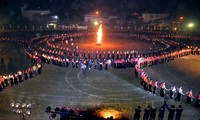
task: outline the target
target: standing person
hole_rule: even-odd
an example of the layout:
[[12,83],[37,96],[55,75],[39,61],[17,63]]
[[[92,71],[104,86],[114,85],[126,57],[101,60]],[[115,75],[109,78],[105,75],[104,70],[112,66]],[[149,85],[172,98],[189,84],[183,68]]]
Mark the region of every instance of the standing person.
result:
[[160,96],[164,98],[165,94],[165,90],[167,90],[167,88],[165,86],[165,82],[162,82],[161,86],[160,84]]
[[12,73],[10,73],[9,76],[10,82],[12,87],[14,84],[14,77]]
[[165,107],[163,106],[161,106],[160,110],[159,108],[158,120],[163,120],[165,111]]
[[38,67],[37,73],[40,74],[41,74],[42,70],[42,64],[41,63],[37,63],[37,69]]
[[9,76],[5,75],[3,77],[5,85],[6,88],[8,85],[8,77]]
[[18,79],[20,83],[23,81],[22,72],[20,69],[17,73],[18,73]]
[[180,102],[180,100],[182,96],[183,95],[184,95],[183,91],[181,86],[180,86],[177,91],[177,95],[175,99],[176,101]]
[[134,71],[135,69],[135,77],[138,78],[138,70],[139,72],[138,68],[139,69],[136,65]]
[[197,96],[196,101],[194,106],[197,108],[199,108],[200,106],[200,91]]
[[167,107],[167,108],[169,112],[168,116],[168,120],[173,120],[174,118],[175,111],[175,107],[176,106],[172,105],[171,106],[169,109],[167,104]]
[[75,64],[76,68],[78,68],[78,67],[79,62],[77,58]]
[[2,75],[1,80],[1,88],[4,89],[5,89],[6,86],[5,85],[4,79]]
[[24,73],[24,80],[27,80],[28,78],[28,72],[27,74],[28,70],[25,70]]
[[14,81],[15,85],[18,84],[18,74],[16,72],[14,75]]
[[191,103],[193,98],[194,98],[192,92],[192,90],[190,89],[185,93],[187,96],[187,98],[186,103],[189,104]]
[[33,71],[31,67],[29,68],[28,69],[29,78],[32,78],[33,76]]
[[157,79],[154,83],[153,89],[153,93],[155,96],[158,86],[158,81]]
[[152,82],[154,82],[150,79],[149,78],[148,85],[148,90],[151,94],[152,92]]
[[144,90],[146,90],[147,92],[148,88],[148,83],[149,77],[147,76],[144,77],[143,86]]
[[155,120],[156,113],[157,109],[153,106],[152,105],[150,112],[150,120]]
[[69,60],[70,59],[66,58],[66,64],[65,62],[67,68],[68,66],[69,68]]
[[101,71],[103,68],[103,61],[101,60],[99,60],[99,70]]
[[0,92],[1,92],[3,88],[2,85],[3,77],[0,76]]
[[33,76],[36,77],[37,75],[37,66],[35,65],[34,64],[32,68],[33,72]]
[[141,106],[137,106],[139,107],[136,109],[135,108],[134,120],[139,120],[141,115],[140,116],[141,112]]
[[89,61],[89,71],[92,67],[92,63],[93,65],[91,58]]
[[150,113],[150,106],[149,104],[145,110],[144,108],[144,113],[143,120],[148,120]]
[[81,63],[82,74],[85,76],[86,74],[86,65],[83,63]]
[[73,69],[75,66],[75,62],[74,57],[71,61]]
[[173,99],[174,95],[176,91],[176,86],[173,85],[170,89],[169,95],[170,99]]
[[175,120],[180,120],[183,110],[182,106],[180,104],[176,110]]

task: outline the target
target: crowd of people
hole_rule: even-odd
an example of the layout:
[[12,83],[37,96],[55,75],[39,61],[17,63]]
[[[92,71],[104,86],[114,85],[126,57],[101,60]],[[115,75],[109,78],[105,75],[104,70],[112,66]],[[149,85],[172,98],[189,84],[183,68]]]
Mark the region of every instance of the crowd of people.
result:
[[[193,47],[191,48],[184,44],[180,44],[177,42],[173,41],[173,39],[178,38],[188,38],[183,36],[167,35],[168,34],[163,35],[139,34],[122,34],[114,33],[108,35],[111,37],[127,39],[132,39],[143,40],[149,42],[159,42],[159,44],[163,44],[165,47],[155,51],[146,53],[142,53],[134,50],[120,51],[113,50],[107,51],[103,51],[95,50],[97,51],[80,50],[74,42],[77,39],[81,37],[87,37],[87,34],[81,33],[69,33],[71,34],[53,35],[48,35],[40,37],[33,38],[30,42],[24,40],[18,39],[14,39],[4,38],[0,39],[0,42],[16,42],[24,44],[24,52],[27,56],[34,64],[34,65],[25,70],[20,70],[15,73],[11,73],[8,75],[2,75],[0,78],[0,92],[7,87],[19,84],[22,82],[32,78],[36,76],[41,73],[43,63],[51,64],[62,67],[68,67],[79,68],[83,69],[83,75],[86,69],[96,69],[100,70],[112,68],[118,69],[131,68],[135,68],[135,75],[140,81],[144,89],[150,93],[155,95],[159,95],[166,100],[174,99],[176,101],[180,102],[183,95],[187,96],[186,104],[190,104],[195,97],[196,99],[194,106],[198,108],[200,107],[200,93],[198,93],[197,97],[193,96],[192,89],[190,89],[184,93],[182,86],[178,87],[174,85],[167,88],[165,82],[161,82],[157,80],[152,79],[144,72],[143,67],[148,67],[163,63],[168,62],[177,58],[191,54],[200,54],[200,49]],[[170,108],[166,103],[158,109],[153,106],[148,106],[144,110],[144,120],[154,120],[156,116],[156,111],[158,111],[158,119],[161,120],[164,118],[164,115],[166,108],[169,112],[168,119],[173,120],[175,115],[176,120],[179,120],[181,116],[183,110],[181,105],[176,106],[172,105]],[[141,106],[137,106],[139,107],[135,110],[134,119],[139,120],[141,115]]]
[[[180,102],[181,99],[183,95],[185,95],[187,96],[186,103],[189,104],[190,104],[195,97],[193,95],[192,89],[190,89],[186,92],[184,93],[181,85],[178,87],[174,85],[169,88],[166,87],[165,82],[162,82],[158,83],[158,80],[154,80],[152,79],[144,72],[143,67],[151,66],[156,65],[162,63],[168,62],[175,59],[176,58],[184,56],[191,54],[197,54],[190,48],[187,48],[180,50],[172,52],[172,53],[156,57],[144,58],[139,58],[135,67],[135,77],[139,79],[144,89],[145,90],[154,95],[159,94],[160,96],[161,97],[167,100],[173,99],[176,101]],[[195,107],[199,107],[200,105],[199,100],[200,102],[200,92],[199,92],[196,97],[196,101],[194,104]],[[158,85],[159,84],[161,85]]]
[[[30,50],[35,52],[35,55],[40,56],[43,62],[52,63],[52,64],[64,67],[68,67],[70,62],[73,68],[74,66],[77,62],[80,66],[80,63],[87,63],[87,68],[89,68],[88,66],[91,66],[91,62],[93,63],[93,67],[96,68],[101,68],[108,69],[108,65],[115,68],[119,68],[134,67],[135,64],[138,57],[145,56],[144,53],[141,53],[134,50],[120,51],[113,50],[107,51],[98,50],[94,51],[83,50],[79,50],[78,46],[77,46],[72,42],[79,37],[87,37],[86,34],[80,33],[78,34],[63,34],[59,36],[52,36],[48,35],[44,37],[40,38],[34,39],[30,42],[34,44],[33,50]],[[145,39],[145,36],[140,35],[136,36],[135,34],[128,35],[124,34],[110,34],[109,36],[120,38],[132,39],[137,38],[143,39],[143,37],[147,42],[147,39]],[[165,45],[165,48],[162,48],[162,51],[170,47],[169,46],[168,44],[160,43]],[[56,46],[56,42],[60,44]],[[150,37],[148,40],[149,41]],[[39,45],[39,50],[38,48]]]

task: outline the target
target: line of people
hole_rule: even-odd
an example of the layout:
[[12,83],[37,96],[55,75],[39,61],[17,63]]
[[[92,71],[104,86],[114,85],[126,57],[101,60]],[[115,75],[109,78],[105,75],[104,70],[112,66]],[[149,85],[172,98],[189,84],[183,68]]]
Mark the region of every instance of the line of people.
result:
[[[148,91],[150,93],[155,95],[158,94],[163,98],[167,100],[173,99],[176,101],[180,102],[181,99],[183,95],[185,95],[187,96],[186,103],[189,104],[190,104],[195,97],[193,96],[192,89],[190,89],[186,92],[184,94],[182,87],[182,86],[177,87],[174,85],[169,88],[170,89],[166,88],[165,82],[161,82],[159,86],[158,80],[153,80],[144,72],[143,67],[152,66],[161,63],[168,62],[178,57],[180,57],[191,54],[192,53],[191,49],[184,49],[181,51],[175,51],[174,53],[170,54],[167,55],[158,59],[151,59],[150,62],[148,58],[142,58],[138,59],[137,63],[135,67],[135,77],[139,79],[140,79],[141,85],[143,86],[144,90]],[[195,107],[200,107],[200,92],[197,94],[196,101],[194,104]]]
[[29,69],[24,70],[20,70],[15,73],[11,73],[8,75],[5,74],[0,76],[0,91],[1,91],[7,87],[10,86],[16,85],[34,77],[40,74],[41,74],[42,70],[42,64],[40,63],[38,63],[34,65],[33,66],[28,68]]
[[[156,106],[152,104],[152,106],[148,105],[147,105],[145,109],[144,107],[143,114],[144,112],[143,117],[142,119],[145,120],[156,120],[154,119],[158,118],[158,120],[164,120],[165,116],[165,112],[168,111],[168,117],[167,115],[168,120],[174,120],[175,117],[175,120],[180,120],[182,115],[183,109],[181,105],[176,105],[176,107],[173,105],[169,106],[166,102],[165,100],[163,105],[159,107],[159,109],[155,107]],[[135,110],[134,116],[134,120],[140,120],[141,116],[142,118],[141,112],[142,114],[142,110],[141,106],[137,106],[137,108]]]
[[[36,75],[41,74],[42,70],[42,65],[41,61],[37,60],[33,66],[29,67],[25,70],[19,70],[15,73],[6,74],[2,75],[0,75],[0,91],[1,91],[7,87],[10,86],[16,85],[34,77],[34,76],[38,76]],[[17,43],[26,44],[26,42],[24,42],[24,40],[9,38],[2,38],[1,40],[0,38],[0,42]],[[24,47],[24,51],[27,56],[29,59],[33,59],[34,56],[27,52],[27,51]]]

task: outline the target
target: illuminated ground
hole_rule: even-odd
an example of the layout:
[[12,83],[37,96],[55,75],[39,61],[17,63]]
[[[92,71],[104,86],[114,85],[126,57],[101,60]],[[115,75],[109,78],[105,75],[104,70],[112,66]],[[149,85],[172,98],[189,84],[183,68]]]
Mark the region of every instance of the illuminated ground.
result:
[[[151,47],[152,49],[153,44],[148,42],[145,42],[141,40],[128,39],[118,38],[113,38],[107,37],[109,38],[103,38],[101,46],[96,46],[96,38],[94,37],[90,37],[92,38],[84,38],[76,39],[74,43],[78,45],[79,47],[79,49],[92,50],[103,50],[108,51],[108,50],[112,51],[113,50],[118,51],[122,50],[123,51],[129,50],[144,51],[150,50]],[[156,50],[164,46],[161,45],[156,45]]]

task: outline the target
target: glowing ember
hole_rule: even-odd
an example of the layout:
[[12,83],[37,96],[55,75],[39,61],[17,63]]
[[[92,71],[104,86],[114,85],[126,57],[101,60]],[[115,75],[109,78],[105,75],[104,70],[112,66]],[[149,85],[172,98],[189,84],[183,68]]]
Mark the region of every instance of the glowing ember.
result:
[[102,25],[101,23],[98,29],[97,36],[97,40],[96,45],[101,45],[102,43],[102,34],[103,36],[102,29]]
[[120,119],[122,117],[122,113],[116,110],[112,109],[102,109],[104,110],[99,110],[98,113],[100,116],[101,117],[105,118],[106,119],[111,117],[112,115],[113,119]]

